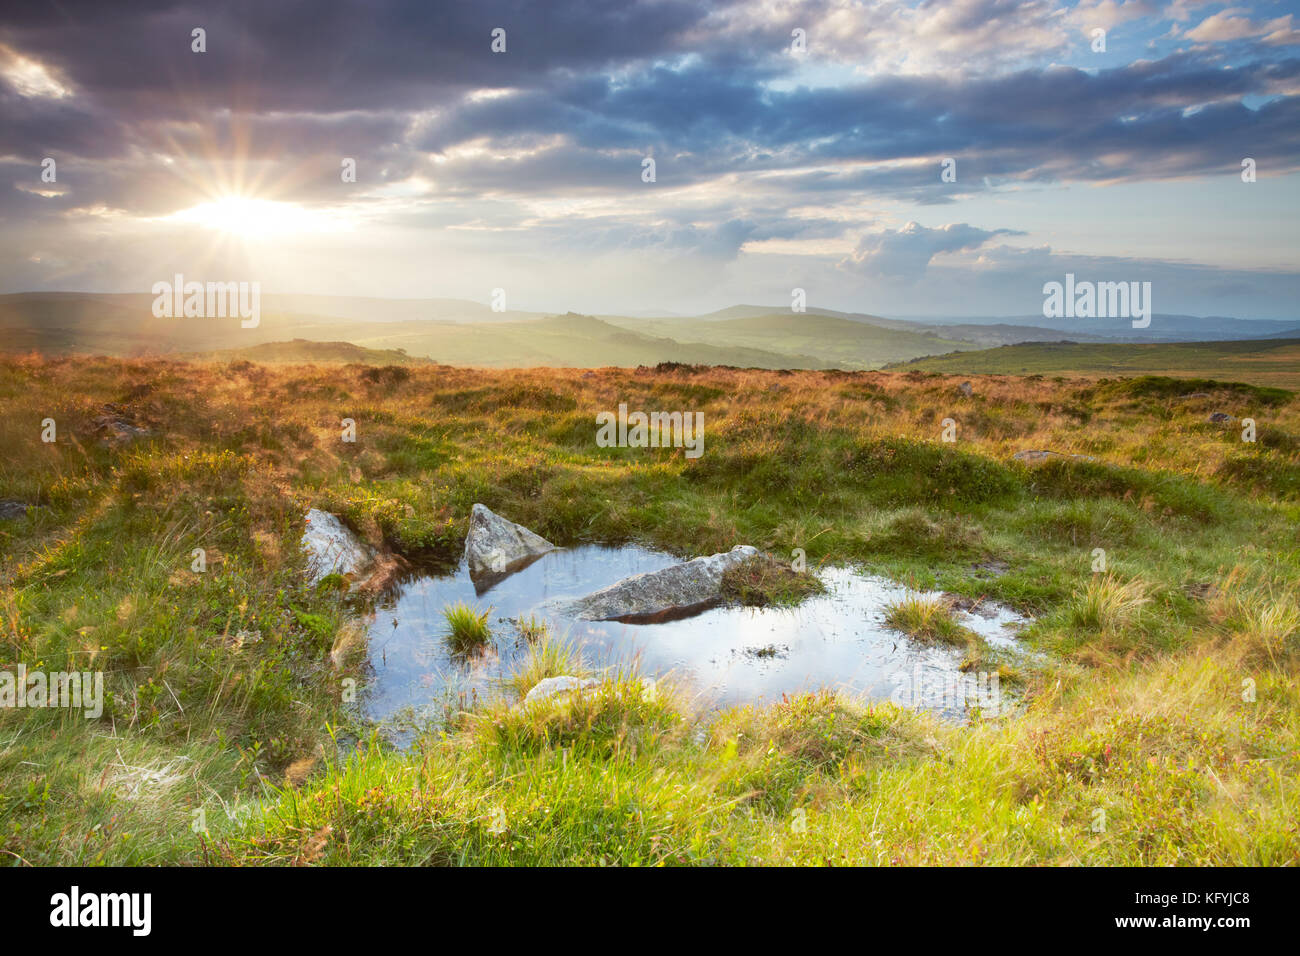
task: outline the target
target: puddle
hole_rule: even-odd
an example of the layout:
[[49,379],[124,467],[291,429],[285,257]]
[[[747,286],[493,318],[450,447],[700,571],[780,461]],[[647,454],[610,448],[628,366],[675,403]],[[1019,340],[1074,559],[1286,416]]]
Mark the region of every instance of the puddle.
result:
[[[500,683],[529,651],[512,620],[532,616],[549,622],[552,633],[580,647],[587,666],[595,671],[639,662],[641,675],[656,678],[669,673],[707,705],[720,706],[777,700],[784,694],[827,687],[864,699],[891,699],[959,718],[969,705],[996,711],[997,681],[958,671],[962,653],[951,648],[922,646],[883,626],[884,607],[914,592],[891,580],[834,567],[820,572],[828,590],[793,609],[717,607],[691,617],[657,623],[590,622],[568,618],[557,606],[626,577],[676,564],[681,558],[635,546],[609,547],[592,545],[551,552],[479,594],[463,561],[455,573],[414,579],[376,609],[367,646],[372,674],[361,700],[365,717],[409,728],[440,719],[446,710],[501,694]],[[482,609],[491,606],[492,646],[469,660],[450,651],[442,610],[458,600]],[[993,646],[1016,647],[1011,628],[1027,622],[1011,610],[986,602],[956,616]]]

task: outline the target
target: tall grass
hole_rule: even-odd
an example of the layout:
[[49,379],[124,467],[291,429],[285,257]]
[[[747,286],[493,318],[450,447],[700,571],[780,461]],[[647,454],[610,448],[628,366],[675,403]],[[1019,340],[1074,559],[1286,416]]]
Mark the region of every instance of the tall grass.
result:
[[887,606],[885,613],[885,624],[923,642],[935,642],[956,646],[966,646],[975,635],[967,628],[958,623],[948,600],[941,596],[927,596],[919,595],[902,599]]
[[552,636],[548,632],[531,644],[526,655],[506,681],[506,685],[521,699],[541,681],[548,678],[565,675],[582,678],[589,673],[578,648],[565,640]]
[[448,629],[448,638],[453,647],[460,651],[468,651],[482,646],[491,641],[491,632],[488,624],[491,608],[481,611],[476,610],[464,602],[458,602],[445,608],[443,613]]

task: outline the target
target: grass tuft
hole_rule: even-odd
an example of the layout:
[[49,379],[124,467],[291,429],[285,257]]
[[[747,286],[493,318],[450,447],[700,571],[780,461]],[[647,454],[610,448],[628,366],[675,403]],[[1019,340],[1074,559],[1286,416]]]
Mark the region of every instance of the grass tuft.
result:
[[491,633],[487,622],[492,608],[479,612],[462,601],[445,608],[443,614],[449,629],[448,637],[454,647],[462,651],[473,649],[487,644],[491,639]]

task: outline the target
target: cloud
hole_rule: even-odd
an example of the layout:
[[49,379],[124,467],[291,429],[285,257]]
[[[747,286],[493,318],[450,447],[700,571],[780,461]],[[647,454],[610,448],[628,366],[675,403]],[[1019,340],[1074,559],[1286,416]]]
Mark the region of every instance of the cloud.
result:
[[898,230],[864,235],[854,252],[840,263],[842,267],[865,275],[914,282],[924,274],[937,255],[977,249],[996,236],[1023,234],[1010,229],[985,230],[962,223],[949,224],[936,228],[926,228],[915,222],[910,222]]

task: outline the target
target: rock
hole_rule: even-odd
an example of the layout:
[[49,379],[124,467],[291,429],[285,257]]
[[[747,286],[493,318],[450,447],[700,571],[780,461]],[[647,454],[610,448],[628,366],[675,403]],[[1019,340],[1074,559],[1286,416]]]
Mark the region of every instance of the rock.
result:
[[95,433],[100,437],[101,443],[113,447],[119,446],[152,434],[148,429],[139,426],[129,420],[124,409],[113,404],[105,404],[103,408],[106,414],[98,416],[91,423]]
[[21,518],[26,516],[28,507],[27,504],[21,501],[5,499],[7,500],[0,500],[0,520],[11,520]]
[[562,693],[585,690],[597,686],[600,682],[593,678],[583,679],[568,675],[561,675],[541,680],[530,690],[523,700],[524,705],[551,698]]
[[587,620],[658,620],[697,612],[720,602],[722,581],[724,572],[759,554],[753,546],[739,545],[728,552],[699,558],[656,571],[631,576],[569,604],[568,610],[576,617]]
[[1211,397],[1208,392],[1194,392],[1181,396],[1182,400],[1201,399]]
[[499,516],[481,504],[475,503],[472,508],[469,531],[465,543],[465,555],[471,579],[495,579],[522,568],[547,552],[556,550],[556,546],[528,529]]
[[335,515],[314,508],[309,510],[306,517],[307,525],[300,545],[308,554],[308,581],[314,585],[330,574],[349,575],[362,578],[375,562],[375,551],[341,522]]
[[973,394],[973,387],[969,381],[965,381],[958,386],[958,390],[966,397],[971,397]]
[[1234,417],[1229,414],[1221,412],[1217,412],[1210,415],[1208,421],[1212,423],[1221,424],[1225,424],[1230,423],[1235,420]]

